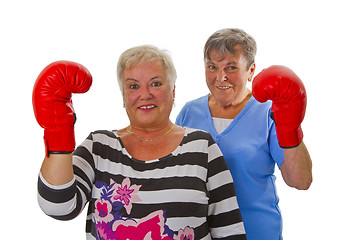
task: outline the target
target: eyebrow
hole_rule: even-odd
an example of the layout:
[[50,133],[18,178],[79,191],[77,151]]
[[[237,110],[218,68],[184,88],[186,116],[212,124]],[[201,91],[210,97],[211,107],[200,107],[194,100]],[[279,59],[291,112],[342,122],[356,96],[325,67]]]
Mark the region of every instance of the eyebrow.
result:
[[138,80],[131,78],[126,78],[125,81],[134,81],[138,82]]
[[[134,81],[139,82],[139,80],[132,78],[126,78],[125,81]],[[160,76],[159,76],[155,76],[151,78],[150,77],[150,81],[155,79],[159,79],[157,78],[162,79],[164,78]]]
[[[234,61],[226,63],[226,65],[237,65],[238,63]],[[216,63],[210,60],[205,63],[207,64],[212,64],[216,65]]]

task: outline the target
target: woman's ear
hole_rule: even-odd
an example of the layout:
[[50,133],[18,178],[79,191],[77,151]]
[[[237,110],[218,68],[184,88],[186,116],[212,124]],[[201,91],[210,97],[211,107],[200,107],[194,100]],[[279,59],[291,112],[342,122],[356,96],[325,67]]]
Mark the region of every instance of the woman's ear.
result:
[[255,73],[255,69],[256,67],[255,63],[252,63],[249,69],[249,75],[248,82],[251,82]]

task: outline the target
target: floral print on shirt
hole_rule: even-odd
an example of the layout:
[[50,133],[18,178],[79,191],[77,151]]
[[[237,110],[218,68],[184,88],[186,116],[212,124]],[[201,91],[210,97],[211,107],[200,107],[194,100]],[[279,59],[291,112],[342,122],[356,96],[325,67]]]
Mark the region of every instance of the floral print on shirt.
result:
[[166,224],[165,210],[160,210],[153,212],[137,221],[133,219],[123,217],[123,207],[128,215],[130,214],[133,206],[132,203],[141,202],[138,192],[142,185],[131,184],[130,178],[125,178],[120,185],[111,179],[109,185],[103,182],[97,181],[94,186],[100,190],[100,198],[95,201],[95,215],[96,239],[99,240],[195,240],[194,229],[188,226],[183,229],[171,230]]

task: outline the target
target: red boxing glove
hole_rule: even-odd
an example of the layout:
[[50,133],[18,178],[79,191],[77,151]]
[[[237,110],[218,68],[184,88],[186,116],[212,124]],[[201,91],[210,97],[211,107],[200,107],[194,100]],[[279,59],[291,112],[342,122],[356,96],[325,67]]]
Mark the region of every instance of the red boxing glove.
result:
[[307,99],[306,93],[304,85],[298,76],[290,69],[284,66],[274,65],[261,71],[254,79],[252,85],[253,94],[254,98],[260,102],[265,102],[268,100],[272,100],[272,116],[275,122],[275,126],[279,143],[282,148],[293,148],[300,144],[303,138],[303,133],[300,125],[304,118],[305,114]]
[[50,153],[62,154],[74,152],[75,144],[74,126],[76,119],[71,99],[72,93],[85,93],[91,87],[92,81],[92,77],[89,71],[83,66],[77,63],[68,61],[57,61],[47,66],[39,75],[35,83],[32,97],[34,113],[37,121],[42,128],[44,128],[44,137],[46,156],[48,157]]

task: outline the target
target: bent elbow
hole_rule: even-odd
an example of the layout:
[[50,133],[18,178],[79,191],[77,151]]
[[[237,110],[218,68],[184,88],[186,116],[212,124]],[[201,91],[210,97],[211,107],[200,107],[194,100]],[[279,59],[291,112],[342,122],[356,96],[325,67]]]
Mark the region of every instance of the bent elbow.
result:
[[310,187],[312,183],[312,178],[307,178],[309,179],[302,179],[298,181],[296,181],[293,183],[288,183],[289,186],[294,188],[298,190],[308,190]]

